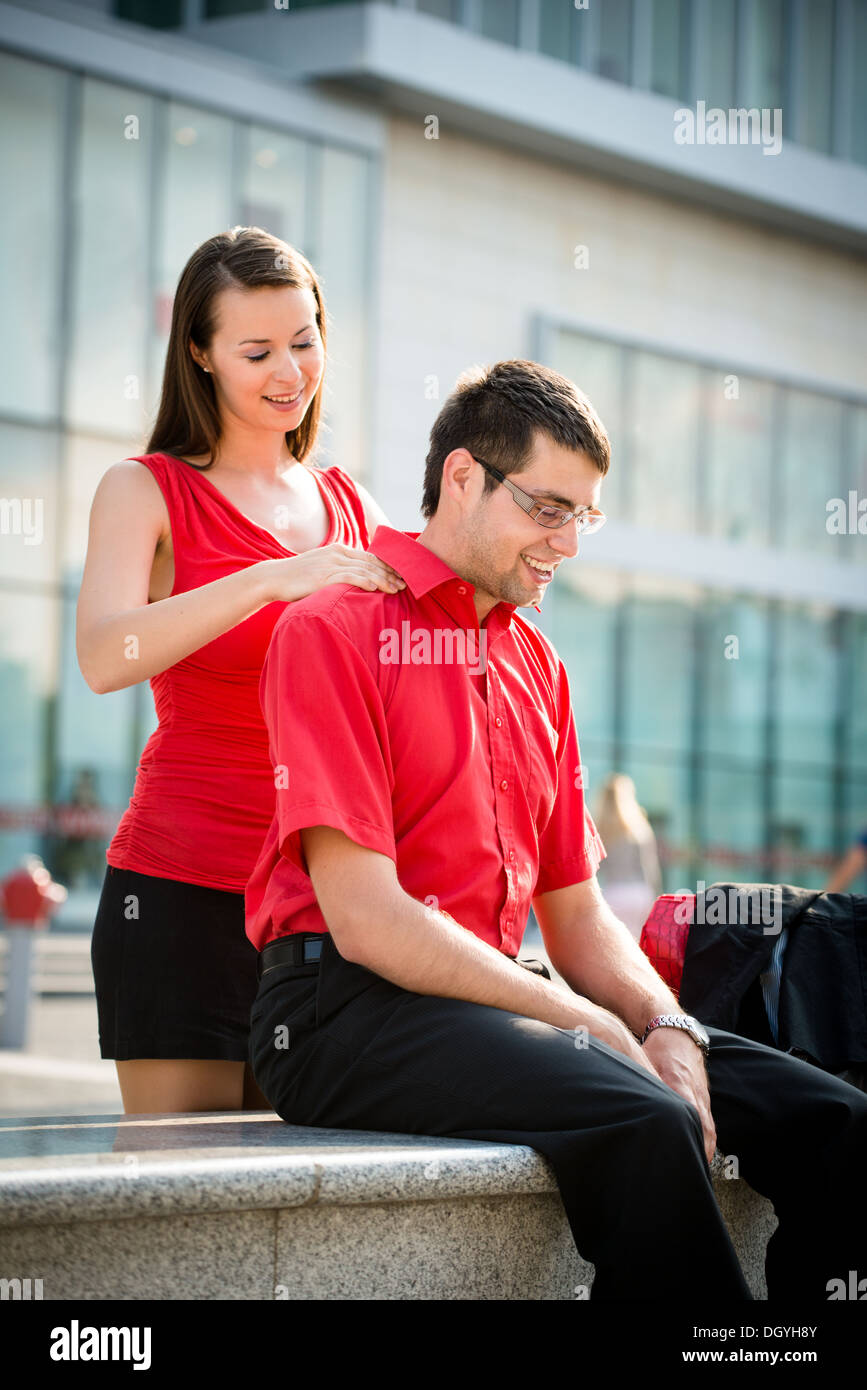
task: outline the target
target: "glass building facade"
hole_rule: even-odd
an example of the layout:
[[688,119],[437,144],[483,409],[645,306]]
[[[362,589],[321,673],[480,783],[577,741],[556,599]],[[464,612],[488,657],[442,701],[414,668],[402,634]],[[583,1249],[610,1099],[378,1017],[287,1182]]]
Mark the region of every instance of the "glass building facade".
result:
[[[318,269],[330,322],[325,424],[320,434],[319,463],[336,462],[362,480],[367,470],[363,333],[368,316],[371,160],[357,150],[103,81],[8,53],[0,53],[0,188],[28,190],[26,199],[8,198],[4,214],[5,255],[0,262],[0,507],[0,876],[29,852],[36,852],[73,891],[66,915],[75,913],[75,892],[91,893],[102,880],[105,843],[130,795],[138,755],[155,722],[147,684],[106,695],[94,695],[79,673],[75,650],[75,606],[86,550],[90,499],[103,472],[115,461],[142,452],[158,402],[174,289],[182,267],[197,244],[233,224],[259,224],[299,247]],[[89,905],[76,925],[93,924]]]
[[672,543],[678,532],[730,543],[733,580],[725,589],[649,574],[641,568],[594,565],[592,536],[581,544],[581,561],[548,596],[551,635],[568,666],[590,800],[613,770],[631,775],[660,840],[666,890],[725,879],[823,886],[836,851],[867,825],[867,613],[825,600],[799,601],[757,593],[750,572],[757,556],[810,560],[817,556],[849,568],[852,596],[867,590],[867,538],[850,525],[844,534],[829,528],[829,498],[867,497],[867,404],[816,392],[553,325],[545,336],[547,361],[582,386],[602,416],[612,440],[613,467],[602,488],[605,513],[631,524],[641,551]]

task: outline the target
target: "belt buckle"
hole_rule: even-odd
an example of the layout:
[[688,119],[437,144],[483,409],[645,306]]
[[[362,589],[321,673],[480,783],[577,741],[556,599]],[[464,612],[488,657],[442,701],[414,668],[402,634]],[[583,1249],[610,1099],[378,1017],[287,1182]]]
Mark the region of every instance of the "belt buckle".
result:
[[[323,943],[322,934],[318,934],[312,939],[306,937],[299,941],[290,934],[288,937],[279,938],[273,942],[268,943],[259,954],[257,961],[257,977],[260,981],[264,975],[274,968],[280,968],[277,964],[263,966],[263,959],[270,946],[285,945],[291,946],[294,959],[285,964],[291,964],[296,969],[307,964],[318,963],[321,959]],[[301,959],[297,959],[300,953]]]

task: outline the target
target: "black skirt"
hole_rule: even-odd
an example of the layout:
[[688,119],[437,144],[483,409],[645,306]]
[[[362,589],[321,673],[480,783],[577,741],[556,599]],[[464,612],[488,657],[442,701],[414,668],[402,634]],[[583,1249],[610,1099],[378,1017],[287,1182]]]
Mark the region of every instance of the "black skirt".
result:
[[91,955],[97,1002],[101,1057],[109,1059],[193,1059],[247,1061],[250,1011],[257,989],[257,951],[245,934],[244,894],[209,888],[108,866],[93,932]]

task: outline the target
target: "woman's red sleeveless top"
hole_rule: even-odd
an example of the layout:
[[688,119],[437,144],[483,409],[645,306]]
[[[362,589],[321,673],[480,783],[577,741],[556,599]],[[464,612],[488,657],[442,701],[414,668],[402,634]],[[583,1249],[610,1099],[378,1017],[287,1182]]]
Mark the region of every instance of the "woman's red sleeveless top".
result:
[[[270,603],[230,630],[150,680],[159,723],[142,753],[131,800],[105,855],[111,866],[228,891],[243,892],[273,816],[275,790],[266,730],[259,702],[259,681],[272,630],[286,603]],[[271,534],[243,515],[204,474],[178,457],[157,453],[136,458],[153,473],[166,501],[171,524],[175,571],[172,595],[195,589],[260,561],[292,555]],[[339,543],[366,549],[370,539],[360,496],[351,478],[336,466],[323,470],[312,468],[331,522],[324,544]]]

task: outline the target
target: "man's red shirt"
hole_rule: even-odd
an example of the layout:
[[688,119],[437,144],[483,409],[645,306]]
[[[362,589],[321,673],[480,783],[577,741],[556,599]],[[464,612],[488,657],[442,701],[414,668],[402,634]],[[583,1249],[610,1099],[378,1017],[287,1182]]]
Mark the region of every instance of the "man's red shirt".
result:
[[257,949],[285,934],[328,930],[306,871],[299,831],[325,824],[394,861],[400,886],[413,899],[448,912],[459,924],[513,958],[520,948],[532,897],[591,878],[606,853],[584,799],[579,748],[564,665],[549,640],[504,600],[496,604],[479,628],[471,585],[409,533],[379,526],[368,549],[399,572],[407,587],[393,594],[343,584],[327,586],[287,607],[275,625],[259,687],[275,772],[276,812],[246,891],[247,934]]

